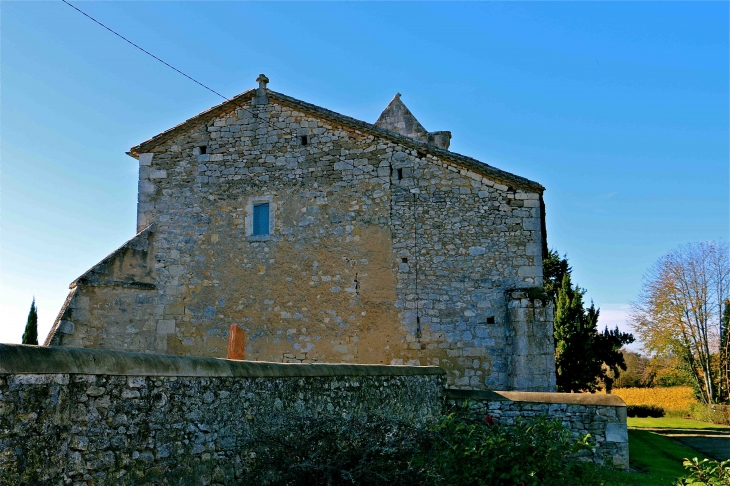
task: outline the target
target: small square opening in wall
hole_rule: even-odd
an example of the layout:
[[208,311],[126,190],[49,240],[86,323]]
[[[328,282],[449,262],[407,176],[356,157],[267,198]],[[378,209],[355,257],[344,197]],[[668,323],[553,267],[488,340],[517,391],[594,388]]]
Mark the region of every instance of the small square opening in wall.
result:
[[260,203],[253,206],[253,223],[252,236],[269,235],[269,203]]
[[200,156],[201,155],[205,155],[207,152],[207,146],[203,146],[205,145],[198,147]]
[[487,317],[487,324],[495,324],[495,318],[494,316],[491,316]]
[[407,257],[403,257],[401,258],[402,262],[403,263],[408,263],[408,259]]
[[309,141],[309,137],[306,135],[302,135],[300,138],[301,142],[301,145],[304,146],[308,145]]

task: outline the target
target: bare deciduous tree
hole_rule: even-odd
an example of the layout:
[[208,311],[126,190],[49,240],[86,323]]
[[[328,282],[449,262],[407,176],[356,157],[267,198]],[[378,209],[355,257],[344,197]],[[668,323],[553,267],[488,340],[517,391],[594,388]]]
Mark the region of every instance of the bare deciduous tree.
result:
[[703,402],[714,403],[727,398],[727,390],[721,386],[720,368],[721,354],[720,337],[723,332],[723,304],[730,296],[730,261],[727,243],[703,242],[679,247],[657,261],[644,277],[642,289],[637,302],[633,304],[631,319],[634,330],[640,337],[648,352],[661,356],[678,356],[690,372],[696,384]]

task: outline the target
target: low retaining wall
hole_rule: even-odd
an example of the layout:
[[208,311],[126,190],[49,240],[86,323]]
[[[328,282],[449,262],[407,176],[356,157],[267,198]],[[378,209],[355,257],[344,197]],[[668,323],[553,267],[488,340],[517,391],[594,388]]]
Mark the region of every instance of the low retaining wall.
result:
[[255,435],[260,427],[272,424],[270,417],[287,413],[316,416],[381,416],[421,424],[439,418],[446,373],[437,367],[325,364],[286,364],[180,357],[57,347],[0,345],[0,485],[72,484],[76,485],[133,484],[151,484],[233,484],[242,480],[245,451],[240,445]]
[[462,408],[467,402],[472,414],[481,418],[489,414],[497,423],[512,424],[519,417],[542,415],[559,420],[570,430],[578,434],[589,434],[596,446],[590,459],[600,464],[605,464],[624,469],[629,467],[628,435],[626,421],[626,405],[619,397],[612,395],[556,393],[472,391],[447,389],[445,394],[447,407]]

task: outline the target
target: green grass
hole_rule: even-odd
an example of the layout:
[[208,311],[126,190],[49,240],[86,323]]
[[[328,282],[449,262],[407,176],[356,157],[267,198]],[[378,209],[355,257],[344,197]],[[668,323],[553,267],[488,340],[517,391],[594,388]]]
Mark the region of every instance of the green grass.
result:
[[687,474],[682,464],[683,459],[697,457],[701,460],[706,457],[697,451],[658,434],[641,428],[728,430],[728,427],[694,420],[681,418],[664,417],[662,418],[627,418],[627,424],[629,428],[630,467],[635,472],[619,474],[619,484],[625,484],[631,486],[672,486],[676,484],[676,479]]
[[660,418],[630,418],[626,419],[628,427],[641,428],[658,428],[681,429],[696,429],[719,430],[730,430],[730,427],[721,425],[698,421],[690,419],[666,417]]
[[633,429],[629,431],[630,467],[635,472],[627,473],[619,473],[614,480],[618,484],[630,486],[672,486],[676,484],[676,478],[686,475],[682,463],[684,458],[697,457],[701,459],[706,457],[695,450],[677,443],[665,437],[649,431]]
[[706,457],[695,450],[653,432],[637,430],[629,430],[629,441],[631,464],[632,468],[644,473],[647,477],[663,481],[655,484],[671,484],[673,480],[685,474],[682,464],[684,458],[698,457],[702,460]]

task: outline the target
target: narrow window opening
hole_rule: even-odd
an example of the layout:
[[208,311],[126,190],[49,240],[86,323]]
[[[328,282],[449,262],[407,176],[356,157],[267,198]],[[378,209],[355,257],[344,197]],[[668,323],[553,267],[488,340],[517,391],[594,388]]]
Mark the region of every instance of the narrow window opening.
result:
[[253,210],[253,230],[252,234],[255,236],[260,235],[269,235],[269,203],[255,204]]
[[402,168],[398,168],[397,171],[397,180],[402,180],[403,178],[403,170]]
[[207,153],[207,146],[198,146],[200,155],[203,155]]
[[402,263],[408,263],[408,258],[406,257],[402,257]]
[[493,316],[489,316],[491,317],[487,317],[487,324],[494,324],[495,322],[495,317]]
[[308,145],[309,141],[309,140],[307,135],[303,135],[300,137],[301,141],[301,145],[304,146]]

